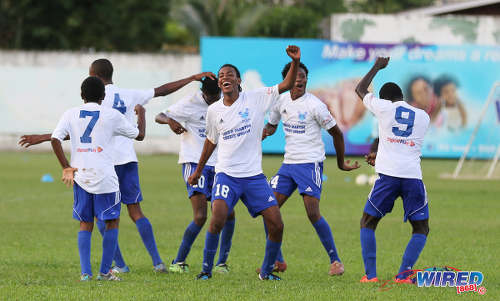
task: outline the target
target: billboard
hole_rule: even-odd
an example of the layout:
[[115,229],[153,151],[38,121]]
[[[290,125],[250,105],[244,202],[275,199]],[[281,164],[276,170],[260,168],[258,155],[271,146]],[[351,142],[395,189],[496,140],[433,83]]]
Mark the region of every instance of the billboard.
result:
[[[428,112],[431,118],[431,125],[422,150],[424,157],[458,158],[462,153],[478,120],[478,116],[494,82],[500,80],[500,47],[471,45],[461,46],[342,43],[324,40],[205,37],[201,41],[202,70],[216,73],[222,64],[230,63],[238,67],[241,73],[243,90],[249,90],[265,86],[271,86],[281,82],[281,69],[290,60],[285,52],[287,45],[294,44],[302,48],[302,62],[309,68],[308,81],[308,91],[316,95],[326,104],[344,133],[347,155],[362,155],[368,152],[370,143],[377,135],[377,124],[372,114],[366,110],[354,91],[355,86],[370,68],[377,56],[390,56],[391,60],[388,67],[380,72],[375,78],[371,87],[376,93],[383,84],[389,81],[397,83],[403,90],[406,101]],[[499,128],[496,122],[496,111],[493,105],[487,112],[470,153],[471,156],[487,158],[493,155],[500,141]],[[280,126],[277,133],[263,142],[263,151],[267,153],[282,153],[284,149],[284,134]],[[327,154],[334,154],[332,139],[325,131],[323,137]]]

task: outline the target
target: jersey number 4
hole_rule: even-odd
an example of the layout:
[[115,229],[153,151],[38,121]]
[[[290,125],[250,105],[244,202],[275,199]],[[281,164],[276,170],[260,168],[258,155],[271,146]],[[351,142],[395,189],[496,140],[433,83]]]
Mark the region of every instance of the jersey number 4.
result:
[[[400,106],[396,108],[395,119],[397,123],[401,124],[401,126],[392,127],[392,131],[395,136],[406,137],[410,136],[412,133],[415,117],[415,113],[413,110],[406,108],[402,106]],[[406,124],[406,128],[407,129],[403,130],[402,129]]]
[[124,101],[121,99],[119,94],[117,93],[115,93],[114,96],[113,108],[117,110],[123,114],[125,114],[126,110],[126,107]]
[[92,137],[90,137],[90,135],[99,117],[100,112],[98,111],[91,111],[81,110],[80,113],[79,117],[82,118],[91,117],[90,121],[87,126],[83,134],[80,138],[80,142],[83,143],[91,143],[92,141]]

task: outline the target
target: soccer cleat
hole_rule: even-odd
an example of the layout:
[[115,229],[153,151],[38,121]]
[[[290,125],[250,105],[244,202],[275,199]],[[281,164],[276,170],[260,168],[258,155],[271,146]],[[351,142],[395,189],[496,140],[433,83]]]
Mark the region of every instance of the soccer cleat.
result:
[[129,273],[130,271],[129,267],[127,266],[122,267],[114,266],[111,269],[111,271],[114,273]]
[[341,262],[337,261],[335,261],[331,264],[330,268],[329,275],[334,276],[334,275],[339,276],[343,274],[344,272],[344,266]]
[[153,267],[153,271],[159,273],[168,273],[168,271],[164,263],[161,263]]
[[197,275],[196,279],[199,280],[207,280],[211,278],[213,276],[210,274],[205,272],[201,272]]
[[92,279],[92,275],[86,274],[82,274],[80,278],[81,283],[82,282],[86,281],[90,281]]
[[106,274],[99,273],[98,277],[97,275],[97,280],[100,281],[121,281],[121,278],[118,277],[111,272],[109,272]]
[[281,273],[286,271],[287,267],[287,266],[286,262],[282,262],[276,261],[274,267],[273,272],[281,272]]
[[265,276],[263,277],[259,272],[258,276],[260,280],[271,280],[280,281],[281,279],[280,277],[273,274],[272,273]]
[[173,263],[169,266],[169,270],[170,272],[179,273],[185,273],[189,272],[189,265],[184,263],[185,262],[176,262],[178,263]]
[[415,284],[412,280],[411,278],[406,278],[402,279],[398,278],[395,278],[394,281],[399,284]]
[[374,282],[378,282],[379,281],[377,277],[373,277],[375,278],[368,279],[366,275],[364,275],[360,281],[362,283]]
[[219,264],[215,266],[214,271],[219,273],[224,274],[229,273],[229,268],[227,264],[223,263],[221,264]]

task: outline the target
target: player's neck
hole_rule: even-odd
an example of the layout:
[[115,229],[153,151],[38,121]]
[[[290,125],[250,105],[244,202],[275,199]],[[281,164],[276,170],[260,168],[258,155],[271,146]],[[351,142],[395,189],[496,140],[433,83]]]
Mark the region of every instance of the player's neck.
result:
[[232,92],[225,94],[227,93],[224,93],[223,102],[223,104],[227,106],[231,106],[239,97],[239,91],[232,91]]
[[305,91],[301,92],[296,92],[298,91],[291,90],[290,93],[291,99],[294,100],[295,100],[301,97],[305,94]]

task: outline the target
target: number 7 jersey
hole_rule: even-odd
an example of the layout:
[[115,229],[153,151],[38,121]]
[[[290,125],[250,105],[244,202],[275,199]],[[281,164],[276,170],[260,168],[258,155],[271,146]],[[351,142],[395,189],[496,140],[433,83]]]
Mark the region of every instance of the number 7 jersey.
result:
[[422,174],[420,164],[421,148],[423,144],[424,138],[429,126],[430,118],[426,112],[410,105],[404,101],[393,102],[375,97],[372,93],[367,93],[363,100],[365,107],[373,113],[378,120],[379,134],[379,143],[375,165],[375,172],[395,177],[422,179]]
[[114,169],[114,136],[122,136],[130,138],[136,138],[139,133],[138,129],[126,120],[126,118],[116,110],[104,107],[95,103],[87,103],[77,107],[70,109],[64,113],[51,137],[62,141],[69,134],[71,142],[71,166],[78,169],[75,173],[75,181],[86,191],[90,193],[98,194],[115,192],[119,190],[118,179]]

